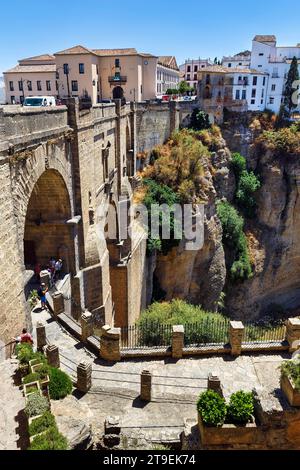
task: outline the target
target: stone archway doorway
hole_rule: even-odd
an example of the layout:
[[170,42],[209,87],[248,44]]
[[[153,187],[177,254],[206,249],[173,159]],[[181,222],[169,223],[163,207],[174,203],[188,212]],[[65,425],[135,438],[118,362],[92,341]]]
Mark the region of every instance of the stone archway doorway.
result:
[[42,268],[46,267],[51,257],[58,258],[63,257],[63,270],[66,272],[74,271],[74,244],[71,230],[67,222],[71,217],[71,206],[68,190],[62,177],[58,171],[52,169],[48,169],[40,176],[33,189],[28,203],[25,221],[24,234],[24,264],[26,269],[32,269],[35,263],[39,263]]

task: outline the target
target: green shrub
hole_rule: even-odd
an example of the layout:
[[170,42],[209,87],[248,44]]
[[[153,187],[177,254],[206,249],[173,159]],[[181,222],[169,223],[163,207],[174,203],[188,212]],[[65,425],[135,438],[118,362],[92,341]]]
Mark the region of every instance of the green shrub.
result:
[[27,343],[21,343],[16,346],[16,352],[17,358],[21,364],[28,364],[30,360],[34,357],[34,353],[31,345]]
[[252,393],[248,393],[241,391],[238,392],[231,395],[229,404],[227,408],[227,418],[230,422],[238,424],[247,424],[251,419],[253,415],[254,411],[254,404],[253,397]]
[[32,421],[32,422],[29,426],[29,435],[32,436],[43,432],[49,428],[55,426],[56,426],[55,419],[55,417],[50,413],[52,412],[48,411],[41,416]]
[[208,390],[200,395],[197,404],[197,409],[201,416],[204,423],[209,426],[219,426],[223,425],[225,420],[226,416],[227,409],[225,401],[219,394],[211,390]]
[[49,410],[49,403],[47,399],[43,395],[42,397],[39,393],[35,393],[31,395],[29,395],[27,400],[27,404],[25,408],[25,412],[28,417],[31,417],[39,415],[44,413]]
[[247,168],[246,161],[245,157],[238,153],[233,153],[232,155],[232,159],[231,164],[236,177],[238,181],[244,170],[245,172]]
[[171,329],[166,328],[167,325],[194,325],[201,322],[202,328],[192,327],[185,329],[185,344],[198,344],[204,342],[224,342],[224,336],[223,328],[218,328],[218,324],[224,326],[228,319],[219,314],[204,311],[201,307],[192,305],[182,300],[175,299],[170,302],[155,302],[146,310],[142,312],[137,324],[139,327],[139,341],[141,345],[155,346],[171,344]]
[[248,251],[247,240],[243,230],[244,225],[244,221],[243,217],[239,215],[236,209],[226,201],[218,203],[217,208],[217,213],[222,225],[223,231],[223,244],[231,251],[234,260],[230,268],[230,272],[232,280],[236,281],[248,279],[252,276],[253,273]]
[[37,305],[37,304],[39,300],[38,291],[36,290],[32,290],[29,295],[29,303],[32,309],[33,308]]
[[290,378],[294,383],[295,387],[299,392],[300,390],[300,363],[299,359],[293,359],[295,360],[284,361],[281,366],[281,372],[282,376],[286,376]]
[[69,376],[64,372],[58,369],[51,367],[49,370],[50,383],[49,384],[49,393],[51,399],[58,400],[64,398],[72,392],[72,382]]
[[237,203],[244,213],[246,217],[251,218],[255,216],[257,204],[253,194],[259,189],[261,185],[259,180],[253,172],[243,171],[240,177],[237,191],[236,196]]
[[56,426],[52,426],[54,427],[49,428],[47,432],[34,438],[29,448],[29,450],[68,450],[68,444],[67,440],[58,430]]
[[36,366],[35,373],[37,373],[39,377],[39,379],[43,378],[49,374],[50,366],[47,364],[42,364],[41,366],[37,367]]
[[28,374],[25,378],[24,376],[23,383],[24,384],[30,384],[28,383],[39,381],[40,377],[41,376],[37,373],[32,373]]
[[32,355],[32,359],[30,360],[35,360],[35,364],[40,364],[38,363],[47,364],[47,359],[43,353],[39,352],[34,352]]

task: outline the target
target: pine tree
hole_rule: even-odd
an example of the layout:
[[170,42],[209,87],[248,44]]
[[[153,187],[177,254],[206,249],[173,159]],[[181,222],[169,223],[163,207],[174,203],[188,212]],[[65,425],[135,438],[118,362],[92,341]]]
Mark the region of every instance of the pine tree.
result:
[[299,80],[298,62],[296,57],[294,57],[291,64],[287,79],[285,86],[285,89],[283,94],[284,96],[284,106],[289,115],[290,115],[292,110],[296,108],[297,108],[297,103],[294,102],[293,97],[295,91],[295,87],[293,87],[294,82]]

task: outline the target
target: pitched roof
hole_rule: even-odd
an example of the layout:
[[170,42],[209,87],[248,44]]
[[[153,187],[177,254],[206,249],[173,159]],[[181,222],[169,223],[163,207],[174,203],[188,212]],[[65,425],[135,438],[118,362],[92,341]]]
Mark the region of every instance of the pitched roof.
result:
[[275,35],[256,35],[253,40],[254,41],[264,43],[276,42],[277,40]]
[[91,50],[83,46],[79,45],[60,51],[54,54],[55,56],[58,55],[67,55],[72,54],[76,55],[83,54],[91,54],[95,53]]
[[166,67],[171,68],[177,70],[179,70],[175,56],[159,56],[158,59],[158,63]]
[[3,73],[28,73],[32,72],[37,73],[52,72],[56,72],[56,65],[54,64],[51,64],[47,65],[18,65],[13,68],[8,70]]
[[48,54],[44,54],[42,55],[35,56],[27,58],[26,58],[19,60],[19,63],[26,62],[44,61],[54,61],[55,59],[56,58],[52,55]]
[[134,55],[138,54],[137,50],[134,48],[122,48],[120,49],[93,49],[93,51],[96,55],[103,56],[109,56],[128,55]]

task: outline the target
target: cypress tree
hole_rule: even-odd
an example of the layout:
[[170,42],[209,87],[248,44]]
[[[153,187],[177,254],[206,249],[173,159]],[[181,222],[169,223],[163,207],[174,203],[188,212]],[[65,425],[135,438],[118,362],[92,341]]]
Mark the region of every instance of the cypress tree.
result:
[[298,62],[296,57],[294,57],[291,64],[287,79],[285,86],[284,95],[284,106],[289,115],[293,109],[297,108],[297,103],[294,102],[293,97],[295,90],[294,86],[293,88],[293,83],[299,79]]

